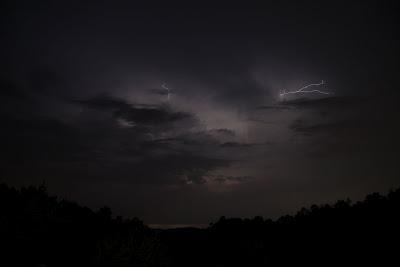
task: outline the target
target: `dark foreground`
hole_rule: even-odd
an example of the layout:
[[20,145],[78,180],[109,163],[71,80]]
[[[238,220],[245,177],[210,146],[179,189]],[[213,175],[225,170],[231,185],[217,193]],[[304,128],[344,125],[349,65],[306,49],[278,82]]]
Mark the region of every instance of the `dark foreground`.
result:
[[307,209],[303,208],[294,216],[284,216],[275,221],[265,220],[261,217],[250,219],[227,219],[223,217],[206,229],[188,229],[158,230],[150,229],[137,219],[112,218],[110,209],[105,207],[96,212],[72,202],[59,199],[48,195],[44,186],[16,189],[0,183],[0,266],[290,266],[310,265],[315,266],[359,266],[364,265],[387,266],[391,265],[396,266],[400,263],[400,189],[392,191],[385,196],[375,193],[368,195],[364,201],[352,204],[348,201],[339,201],[333,205],[312,206]]

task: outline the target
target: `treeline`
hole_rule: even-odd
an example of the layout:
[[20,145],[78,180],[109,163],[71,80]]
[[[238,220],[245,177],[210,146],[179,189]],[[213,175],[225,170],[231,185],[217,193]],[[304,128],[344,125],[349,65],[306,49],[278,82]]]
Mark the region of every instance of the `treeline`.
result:
[[131,219],[113,218],[111,211],[108,207],[104,207],[95,212],[90,209],[69,201],[48,195],[45,186],[35,187],[31,186],[16,189],[0,183],[0,266],[163,266],[164,257],[160,243],[153,231],[136,218]]
[[285,215],[274,221],[269,219],[265,220],[259,216],[252,219],[228,218],[222,217],[203,232],[186,229],[163,232],[163,240],[175,254],[171,253],[176,266],[348,266],[397,266],[400,262],[400,188],[389,193],[385,196],[375,193],[368,195],[365,200],[353,203],[349,200],[341,200],[332,205],[314,205],[309,208],[303,208],[293,216]]
[[229,218],[223,217],[206,229],[183,229],[161,230],[150,229],[137,219],[126,219],[112,217],[110,209],[105,207],[95,212],[72,202],[47,195],[45,186],[16,189],[0,183],[0,266],[215,266],[293,266],[306,265],[310,266],[365,265],[388,266],[400,262],[400,189],[391,192],[384,196],[377,193],[370,194],[362,201],[351,204],[350,200],[339,201],[332,205],[314,205],[309,208],[304,208],[292,216],[284,216],[275,221],[258,217],[251,219]]

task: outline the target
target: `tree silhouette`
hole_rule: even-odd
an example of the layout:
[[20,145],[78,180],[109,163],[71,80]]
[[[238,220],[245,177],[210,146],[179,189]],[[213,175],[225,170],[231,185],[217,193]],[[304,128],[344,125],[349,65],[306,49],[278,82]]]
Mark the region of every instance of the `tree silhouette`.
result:
[[73,265],[86,266],[271,266],[304,265],[312,266],[353,264],[357,266],[371,264],[385,266],[398,261],[398,242],[400,235],[400,189],[390,191],[386,196],[376,193],[366,196],[365,200],[353,203],[348,199],[338,201],[331,205],[313,205],[308,208],[303,208],[293,215],[286,215],[274,220],[257,216],[252,219],[230,218],[222,217],[206,229],[178,229],[164,230],[150,229],[137,218],[127,219],[112,216],[111,208],[104,207],[95,212],[76,203],[48,195],[45,185],[24,187],[17,189],[0,183],[0,266],[69,266]]

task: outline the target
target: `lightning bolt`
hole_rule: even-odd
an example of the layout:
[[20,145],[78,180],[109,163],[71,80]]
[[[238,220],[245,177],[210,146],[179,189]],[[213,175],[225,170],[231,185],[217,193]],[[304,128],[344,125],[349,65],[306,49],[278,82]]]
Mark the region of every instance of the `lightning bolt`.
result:
[[167,101],[171,100],[170,99],[170,90],[166,85],[166,83],[164,83],[160,86],[167,91]]
[[284,89],[280,94],[279,93],[280,97],[290,94],[307,93],[318,93],[328,95],[332,93],[328,92],[327,92],[316,89],[310,90],[304,90],[306,89],[313,86],[321,86],[325,84],[326,84],[323,79],[320,83],[315,83],[307,85],[297,90],[293,91],[288,91],[287,93]]

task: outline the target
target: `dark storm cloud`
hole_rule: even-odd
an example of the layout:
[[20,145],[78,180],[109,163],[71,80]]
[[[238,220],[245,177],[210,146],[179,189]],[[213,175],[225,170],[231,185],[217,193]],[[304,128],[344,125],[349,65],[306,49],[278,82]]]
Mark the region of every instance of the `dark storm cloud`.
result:
[[254,177],[248,176],[230,176],[218,175],[213,178],[213,181],[220,183],[235,182],[240,182],[238,183],[246,182],[250,181],[254,179]]
[[[98,153],[94,153],[88,158],[81,158],[79,162],[86,162],[84,166],[70,164],[70,173],[83,180],[94,182],[116,182],[131,185],[148,185],[167,186],[192,184],[201,185],[206,183],[205,176],[210,172],[222,167],[226,167],[230,165],[231,161],[226,159],[204,155],[193,150],[189,151],[176,150],[171,147],[159,146],[155,144],[151,146],[141,146],[140,149],[131,149],[127,148],[123,151],[113,148],[109,148],[102,151],[102,146],[96,147]],[[102,153],[102,155],[97,154]]]
[[297,133],[310,136],[317,135],[346,142],[357,139],[370,139],[371,142],[376,142],[375,138],[379,135],[379,132],[383,132],[389,129],[396,130],[392,105],[390,100],[385,97],[381,97],[361,96],[357,97],[353,96],[344,96],[340,97],[333,97],[317,99],[299,99],[283,103],[286,105],[295,107],[297,111],[313,112],[321,116],[313,116],[312,113],[304,113],[309,115],[293,120],[288,127],[293,131]]
[[225,148],[245,148],[253,146],[254,144],[243,143],[235,142],[225,142],[220,145],[220,147]]
[[24,119],[18,120],[2,120],[2,126],[4,130],[3,133],[10,133],[8,134],[17,133],[24,134],[24,131],[26,131],[28,137],[32,133],[38,133],[46,135],[57,135],[62,133],[66,133],[70,132],[70,127],[60,121],[53,119],[49,118],[45,118],[33,120],[30,118],[23,120]]
[[219,128],[221,129],[212,129],[208,131],[211,133],[215,133],[228,136],[235,136],[235,132],[233,130],[224,128]]
[[2,147],[1,153],[0,153],[2,160],[8,164],[17,163],[23,163],[43,161],[70,161],[77,160],[79,154],[82,150],[82,145],[79,141],[77,134],[72,127],[58,120],[50,118],[30,118],[21,119],[2,119],[1,124],[2,130],[0,135]]
[[230,162],[229,160],[207,157],[199,155],[195,155],[191,152],[179,152],[181,153],[167,155],[153,158],[145,158],[140,162],[141,170],[137,173],[139,181],[143,183],[150,183],[175,184],[202,184],[206,183],[205,176],[211,171],[223,167],[229,166]]
[[173,138],[159,139],[151,140],[152,144],[164,145],[177,148],[193,150],[200,149],[208,146],[210,150],[214,149],[214,152],[218,152],[225,153],[225,149],[233,148],[242,151],[262,144],[256,143],[249,143],[243,142],[231,141],[235,136],[235,132],[231,130],[223,129],[212,129],[207,131],[199,131],[182,133]]
[[[396,98],[389,97],[384,95],[377,95],[375,96],[346,96],[311,100],[307,99],[296,100],[287,103],[296,107],[296,110],[303,110],[312,113],[303,113],[308,115],[295,119],[289,126],[290,130],[297,135],[307,146],[305,150],[307,155],[311,158],[318,159],[329,159],[342,165],[347,161],[357,158],[362,162],[368,162],[372,161],[374,168],[380,169],[384,166],[389,166],[393,163],[394,155],[394,151],[398,149],[400,144],[396,136],[400,133],[397,117],[399,113],[396,102]],[[351,167],[358,168],[362,168],[362,163],[358,163]],[[380,170],[388,175],[392,175],[391,171]],[[312,115],[314,112],[318,116]]]
[[320,133],[329,133],[336,134],[340,132],[348,132],[363,131],[364,136],[376,131],[378,129],[392,128],[395,124],[394,118],[396,111],[396,101],[386,96],[342,96],[338,97],[331,97],[315,99],[302,98],[283,102],[283,104],[294,108],[298,111],[309,111],[322,115],[322,118],[314,117],[306,119],[301,118],[295,119],[291,124],[289,128],[299,133],[309,134]]
[[315,124],[308,124],[301,120],[297,120],[289,127],[296,132],[304,134],[312,134],[325,133],[329,133],[333,135],[337,134],[340,132],[349,132],[358,130],[361,134],[361,130],[368,130],[368,128],[373,126],[371,121],[351,120],[338,121],[325,123]]
[[27,74],[26,81],[28,89],[34,93],[49,95],[54,95],[57,91],[60,95],[64,93],[63,91],[67,88],[69,81],[59,73],[49,68],[36,68],[31,71]]
[[301,98],[293,100],[287,101],[282,102],[279,108],[289,108],[293,107],[298,108],[321,109],[332,109],[353,108],[358,108],[363,105],[373,104],[374,98],[370,96],[340,96],[336,97],[328,97],[313,99],[305,98]]
[[[211,86],[218,89],[216,96],[215,96],[218,101],[222,104],[235,106],[238,109],[246,109],[258,104],[261,104],[264,97],[268,92],[263,88],[263,86],[253,79],[247,69],[243,69],[243,63],[240,63],[240,68],[231,70],[234,73],[225,73],[230,70],[225,70],[217,70],[217,73],[222,73],[222,75],[219,75]],[[228,68],[234,68],[232,65]],[[207,77],[206,78],[208,80],[212,80]]]
[[[132,184],[162,184],[167,185],[192,183],[197,184],[205,183],[203,176],[215,169],[228,166],[231,160],[205,155],[204,150],[210,154],[213,147],[209,141],[196,140],[196,142],[184,142],[180,139],[150,140],[147,136],[128,129],[114,128],[104,132],[104,128],[95,128],[90,130],[99,132],[95,135],[83,132],[54,119],[42,119],[34,120],[30,119],[25,121],[18,120],[3,121],[1,126],[8,130],[2,132],[2,159],[8,163],[10,167],[19,162],[36,162],[36,168],[40,169],[44,179],[48,176],[47,165],[58,166],[70,169],[66,173],[84,180],[107,180],[122,181]],[[174,140],[180,140],[179,145]]]
[[79,100],[74,102],[92,108],[107,111],[111,111],[116,118],[121,118],[133,123],[141,125],[163,125],[178,121],[189,120],[195,121],[195,117],[189,113],[173,111],[167,106],[160,106],[138,105],[136,106],[128,103],[124,100],[109,96],[104,95],[85,100]]
[[170,92],[165,89],[159,88],[151,88],[153,89],[149,89],[148,91],[153,94],[165,96],[167,96]]
[[[92,203],[108,204],[110,199],[92,193],[105,185],[102,192],[110,192],[118,185],[139,194],[128,193],[125,200],[118,189],[113,193],[119,208],[123,207],[134,215],[129,205],[133,203],[157,224],[166,221],[158,207],[168,211],[169,220],[179,224],[193,215],[190,220],[203,223],[230,210],[236,215],[257,213],[265,206],[264,215],[284,213],[299,206],[305,194],[312,203],[328,200],[325,195],[340,194],[356,195],[370,185],[390,186],[397,172],[394,151],[398,151],[398,76],[398,1],[264,1],[257,4],[215,3],[211,6],[188,3],[184,5],[162,4],[128,1],[6,1],[2,10],[0,30],[3,37],[0,68],[1,156],[6,163],[0,170],[9,181],[25,180],[31,184],[35,175],[61,187],[59,193],[70,194],[66,184],[76,188],[78,200],[92,198]],[[334,97],[315,99],[297,99],[289,101],[277,101],[279,88],[289,88],[325,79]],[[241,185],[225,195],[208,191],[209,187],[228,188],[231,184]],[[166,194],[171,187],[180,188],[188,201]],[[378,176],[369,180],[355,179],[352,175],[362,177],[372,169]],[[159,88],[165,82],[173,93],[168,101],[165,89]],[[190,204],[196,197],[195,189],[202,192],[196,205]],[[161,200],[151,208],[149,195]],[[261,203],[273,203],[268,208]]]
[[[34,168],[41,171],[42,179],[49,179],[52,168],[65,170],[57,179],[70,179],[69,175],[85,180],[113,180],[133,184],[178,185],[206,183],[204,176],[208,173],[222,167],[228,167],[231,160],[215,153],[219,143],[215,136],[215,132],[225,135],[233,135],[232,131],[218,129],[210,131],[189,131],[200,122],[190,113],[173,111],[170,107],[162,105],[133,105],[120,98],[105,96],[99,96],[85,100],[75,101],[71,104],[87,107],[94,110],[97,114],[89,113],[87,119],[85,110],[80,114],[81,119],[74,121],[69,120],[63,121],[47,115],[43,116],[39,110],[34,111],[26,119],[16,118],[5,119],[1,120],[3,130],[1,134],[2,151],[1,155],[3,160],[8,162],[8,167],[4,168],[6,174],[10,172],[15,164],[25,163],[34,164]],[[118,123],[117,118],[122,118],[135,124],[135,126],[121,127]],[[171,138],[159,138],[165,131],[170,131]],[[23,176],[30,176],[28,172]],[[17,104],[23,105],[24,101]]]
[[16,84],[9,80],[0,78],[0,95],[8,100],[7,98],[20,99],[24,99],[26,98],[26,94],[22,88],[21,88]]
[[292,109],[292,107],[284,105],[265,105],[267,106],[262,106],[255,108],[258,110],[283,110]]

